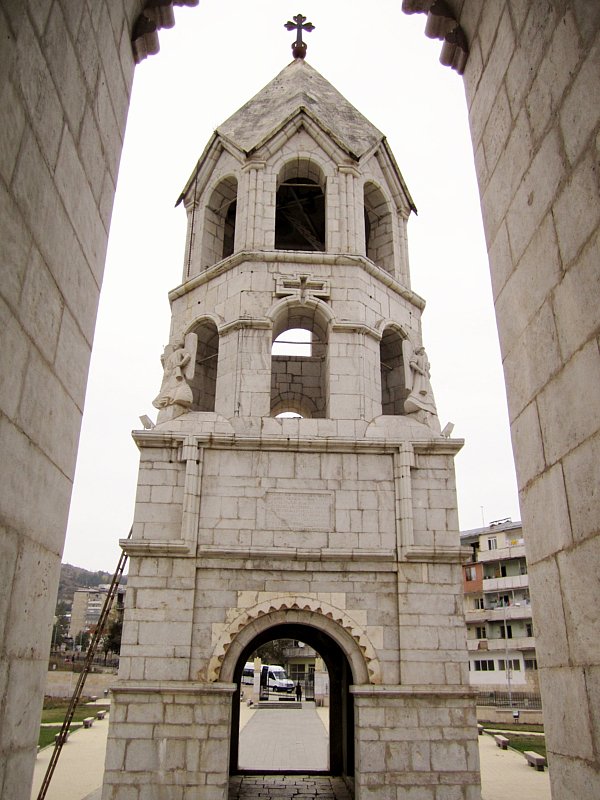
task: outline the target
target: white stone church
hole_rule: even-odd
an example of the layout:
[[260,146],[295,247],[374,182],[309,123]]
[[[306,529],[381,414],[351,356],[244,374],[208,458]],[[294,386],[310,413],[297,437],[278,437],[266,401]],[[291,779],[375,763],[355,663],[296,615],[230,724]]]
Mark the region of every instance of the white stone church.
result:
[[[189,220],[182,284],[171,292],[172,327],[163,356],[164,378],[154,403],[160,410],[156,427],[134,433],[141,457],[133,537],[122,543],[131,558],[119,684],[115,690],[103,799],[116,800],[134,797],[226,799],[229,776],[237,772],[240,677],[246,660],[259,645],[275,638],[301,639],[317,650],[327,665],[331,683],[329,771],[347,779],[357,798],[398,796],[418,785],[431,798],[454,796],[470,800],[480,797],[474,701],[470,690],[462,604],[461,565],[453,460],[462,443],[441,434],[419,324],[425,303],[410,287],[406,229],[413,202],[384,136],[304,60],[298,58],[214,133],[181,195]],[[304,342],[289,346],[300,329]]]

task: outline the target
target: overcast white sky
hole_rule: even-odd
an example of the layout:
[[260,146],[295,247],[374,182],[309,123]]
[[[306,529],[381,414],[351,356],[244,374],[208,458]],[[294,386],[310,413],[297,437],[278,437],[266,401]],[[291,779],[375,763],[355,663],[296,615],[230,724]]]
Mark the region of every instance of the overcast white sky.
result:
[[438,62],[441,44],[424,37],[425,16],[401,14],[401,0],[338,0],[294,2],[278,0],[202,0],[196,9],[177,8],[175,29],[160,31],[161,52],[137,66],[116,197],[84,416],[70,518],[63,560],[86,568],[114,570],[119,556],[118,539],[126,536],[132,521],[139,452],[130,436],[142,413],[157,418],[151,403],[161,383],[160,353],[168,339],[170,316],[167,292],[181,282],[186,219],[183,207],[173,206],[213,130],[290,63],[292,35],[282,25],[300,10],[317,26],[309,36],[307,60],[387,136],[419,212],[408,222],[412,288],[428,301],[423,320],[423,336],[432,368],[432,383],[442,426],[450,419],[455,425],[453,436],[467,440],[456,461],[461,530],[504,517],[520,518],[500,358],[462,78]]

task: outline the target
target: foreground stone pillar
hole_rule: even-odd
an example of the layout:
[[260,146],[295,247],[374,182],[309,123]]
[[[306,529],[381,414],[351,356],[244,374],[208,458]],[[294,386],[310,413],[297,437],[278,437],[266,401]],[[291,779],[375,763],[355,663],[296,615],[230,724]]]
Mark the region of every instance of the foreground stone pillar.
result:
[[[442,60],[457,41],[469,50],[464,77],[505,377],[526,544],[552,790],[556,800],[600,796],[600,617],[597,613],[600,566],[600,506],[598,496],[600,453],[600,356],[597,337],[599,324],[600,198],[598,179],[598,138],[600,131],[600,7],[596,3],[558,2],[548,4],[449,0],[442,16],[430,14],[427,29],[431,36],[454,30],[443,48]],[[405,11],[429,11],[431,4],[404,0]]]
[[0,385],[0,439],[3,447],[0,468],[0,549],[2,642],[0,652],[0,796],[14,800],[28,800],[37,744],[55,602],[99,292],[134,66],[129,44],[131,20],[140,3],[136,0],[116,4],[100,0],[88,8],[87,3],[23,2],[0,4],[2,67],[0,71],[3,129],[0,145],[0,240],[2,252],[2,279],[0,283],[0,354],[2,374]]

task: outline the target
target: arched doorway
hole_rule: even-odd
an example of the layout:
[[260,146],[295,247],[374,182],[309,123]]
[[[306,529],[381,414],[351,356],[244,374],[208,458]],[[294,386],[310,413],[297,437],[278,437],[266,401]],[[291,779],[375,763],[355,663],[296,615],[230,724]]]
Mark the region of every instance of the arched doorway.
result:
[[353,700],[349,690],[350,686],[354,681],[350,663],[340,644],[324,631],[310,625],[299,623],[281,623],[268,628],[257,634],[243,649],[236,663],[233,678],[236,688],[233,697],[230,749],[230,774],[237,774],[246,770],[241,770],[238,765],[239,741],[240,688],[243,668],[247,660],[258,647],[274,639],[294,639],[303,641],[319,653],[326,665],[329,675],[329,763],[328,774],[349,777],[354,776],[354,711]]

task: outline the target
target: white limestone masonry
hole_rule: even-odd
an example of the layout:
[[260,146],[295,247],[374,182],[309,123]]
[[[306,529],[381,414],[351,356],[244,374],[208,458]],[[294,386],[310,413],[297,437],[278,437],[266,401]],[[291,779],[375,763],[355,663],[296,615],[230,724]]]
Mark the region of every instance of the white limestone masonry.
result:
[[[424,302],[410,290],[403,229],[413,204],[383,137],[307,63],[297,59],[215,133],[181,197],[189,211],[184,283],[171,292],[172,322],[156,428],[134,433],[141,455],[133,538],[123,544],[131,558],[119,678],[109,736],[103,800],[201,797],[226,800],[229,774],[237,769],[237,715],[241,670],[259,641],[295,632],[324,655],[331,677],[332,733],[329,756],[330,771],[353,778],[357,798],[399,798],[419,785],[430,799],[480,797],[474,699],[470,689],[462,600],[462,576],[453,459],[463,442],[441,437],[419,325]],[[302,351],[285,351],[285,339],[299,328],[310,334]],[[272,355],[273,341],[283,339],[282,349]]]
[[[448,0],[427,18],[426,33],[444,38],[442,61],[463,71],[488,245],[527,542],[532,599],[541,629],[537,640],[553,794],[559,800],[600,796],[600,745],[597,580],[599,566],[597,485],[598,481],[598,208],[597,165],[600,99],[599,55],[600,5],[582,0],[547,2]],[[0,795],[23,800],[29,796],[51,621],[105,245],[133,71],[131,35],[143,1],[48,2],[0,2],[0,26],[3,40],[0,91],[4,127],[0,150],[0,234],[4,272],[0,287],[2,381],[0,385],[2,580],[7,589],[2,598]],[[352,162],[338,160],[327,176],[329,225],[324,259],[370,255],[363,246],[364,212],[356,189],[361,175]],[[265,199],[276,191],[266,151],[242,165],[238,182],[240,220],[235,232],[248,252],[273,248]],[[365,195],[370,225],[383,221],[373,240],[379,285],[409,287],[404,216],[381,214],[375,165]],[[202,463],[186,458],[181,538],[144,547],[179,555],[196,539]],[[418,491],[401,480],[396,502],[403,536],[427,530],[426,509],[412,502]],[[362,120],[349,145],[360,158],[378,137]],[[157,50],[157,36],[134,35],[137,60]],[[206,320],[198,336],[212,356],[219,321]],[[394,456],[396,477],[410,471],[413,456],[405,447]],[[381,343],[354,320],[364,352],[376,353]],[[230,436],[231,418],[216,418],[196,425]],[[382,341],[386,364],[398,357],[397,339],[384,331]],[[428,13],[432,0],[402,0],[404,11]],[[332,415],[343,437],[354,436],[355,420]],[[386,440],[386,422],[381,416],[370,426],[373,439]],[[398,408],[393,381],[386,381],[385,409]],[[435,790],[419,783],[411,795],[431,800]],[[313,119],[307,119],[315,142],[328,143]],[[170,3],[146,11],[168,21]],[[207,366],[201,372],[204,385],[215,383],[215,376]],[[287,129],[273,143],[273,152],[293,135]],[[226,174],[221,197],[230,197],[233,184]],[[331,416],[309,421],[331,430]],[[344,320],[336,322],[336,333],[352,334]],[[371,415],[365,392],[360,392],[366,421]],[[255,360],[268,373],[268,351]],[[372,358],[363,360],[361,381],[372,381],[365,366]],[[353,209],[343,226],[340,209]],[[376,269],[364,260],[364,277]],[[261,415],[268,397],[256,399]],[[464,37],[457,47],[456,20]],[[389,230],[395,261],[389,262]],[[52,411],[52,425],[39,425]],[[258,323],[250,334],[261,339]]]

